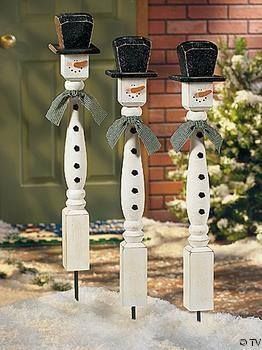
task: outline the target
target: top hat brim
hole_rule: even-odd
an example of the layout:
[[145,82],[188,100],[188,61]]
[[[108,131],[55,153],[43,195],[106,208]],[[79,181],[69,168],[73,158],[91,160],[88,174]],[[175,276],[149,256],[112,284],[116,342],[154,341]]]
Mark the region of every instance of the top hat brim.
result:
[[150,70],[145,72],[122,72],[115,70],[107,70],[106,69],[105,74],[113,78],[147,78],[156,77],[159,75],[155,72]]
[[195,77],[184,76],[178,75],[171,75],[173,76],[169,76],[169,79],[181,82],[220,82],[225,81],[225,78],[222,76],[215,75],[213,76]]
[[54,44],[50,43],[48,46],[51,51],[56,54],[62,54],[66,55],[73,54],[89,54],[87,55],[95,54],[99,54],[101,50],[91,43],[89,47],[88,48],[76,49],[72,49],[60,48],[58,44]]

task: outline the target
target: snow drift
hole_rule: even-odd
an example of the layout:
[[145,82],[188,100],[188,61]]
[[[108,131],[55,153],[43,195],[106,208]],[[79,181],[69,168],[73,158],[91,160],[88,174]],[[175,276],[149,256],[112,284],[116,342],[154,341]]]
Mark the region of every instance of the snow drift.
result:
[[138,320],[132,321],[129,317],[129,309],[119,306],[119,294],[100,288],[82,287],[80,291],[80,303],[73,300],[73,291],[52,293],[43,297],[20,302],[0,308],[0,349],[11,350],[39,349],[90,350],[153,350],[188,349],[201,350],[206,349],[213,350],[250,349],[240,345],[240,339],[256,338],[260,340],[262,328],[260,320],[253,318],[244,319],[226,314],[204,313],[202,323],[196,322],[196,315],[178,309],[166,301],[154,298],[149,298],[147,307],[138,309]]

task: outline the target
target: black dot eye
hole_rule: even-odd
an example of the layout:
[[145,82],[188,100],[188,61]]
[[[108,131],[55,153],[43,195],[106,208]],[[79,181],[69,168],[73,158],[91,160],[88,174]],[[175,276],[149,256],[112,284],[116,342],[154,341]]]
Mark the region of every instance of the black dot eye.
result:
[[134,134],[137,132],[135,127],[132,127],[130,130],[131,133]]
[[132,193],[137,194],[138,193],[138,189],[136,188],[132,188]]
[[199,196],[200,198],[204,198],[205,197],[205,193],[203,192],[199,192]]
[[199,138],[202,138],[203,137],[203,133],[201,132],[197,132],[196,136]]
[[79,127],[77,125],[73,127],[73,129],[76,133],[77,132],[79,131]]
[[204,157],[202,156],[204,156],[202,152],[199,152],[197,155],[199,159],[200,157],[200,159]]
[[78,110],[79,108],[78,104],[74,104],[73,107],[74,110]]
[[204,180],[205,178],[206,177],[202,174],[199,174],[198,178],[201,180]]
[[74,149],[77,153],[80,149],[80,147],[76,145],[75,147],[74,145]]
[[138,210],[138,206],[136,205],[132,205],[132,209],[134,210]]
[[205,214],[205,210],[204,209],[200,209],[199,212],[200,216],[201,215]]
[[138,175],[138,171],[136,170],[132,170],[131,174],[134,176]]
[[74,166],[75,169],[79,169],[80,167],[81,166],[77,163],[75,163]]
[[81,182],[80,181],[80,179],[81,178],[78,177],[74,178],[74,181],[77,183]]
[[132,154],[137,154],[137,149],[136,148],[132,148],[131,151]]

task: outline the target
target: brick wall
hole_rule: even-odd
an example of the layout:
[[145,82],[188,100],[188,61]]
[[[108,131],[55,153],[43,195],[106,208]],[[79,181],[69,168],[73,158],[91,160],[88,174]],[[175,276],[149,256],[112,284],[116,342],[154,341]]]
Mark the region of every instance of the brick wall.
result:
[[180,84],[167,80],[166,76],[179,72],[175,47],[182,41],[193,39],[204,39],[216,42],[219,37],[227,41],[229,45],[233,46],[234,36],[238,35],[246,38],[251,55],[262,47],[262,0],[149,0],[149,35],[153,42],[153,49],[150,68],[156,70],[159,74],[159,79],[149,81],[149,122],[151,127],[160,139],[162,146],[160,152],[149,157],[150,202],[149,215],[154,218],[160,220],[173,219],[167,211],[165,203],[171,199],[173,194],[179,193],[182,184],[169,181],[166,176],[169,169],[174,169],[167,152],[170,148],[169,139],[179,123],[183,121],[185,112],[181,106],[180,91]]

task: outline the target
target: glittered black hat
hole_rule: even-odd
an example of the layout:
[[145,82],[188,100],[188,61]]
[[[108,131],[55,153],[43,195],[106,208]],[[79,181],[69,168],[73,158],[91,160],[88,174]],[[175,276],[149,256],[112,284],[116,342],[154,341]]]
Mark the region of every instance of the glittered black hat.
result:
[[91,43],[91,40],[93,28],[93,18],[90,14],[84,13],[66,13],[55,16],[55,25],[58,38],[58,44],[49,44],[49,49],[56,54],[96,54],[100,52],[98,48]]
[[112,44],[114,51],[116,63],[116,70],[106,70],[105,73],[113,78],[143,78],[156,77],[157,73],[148,69],[151,51],[151,41],[148,39],[141,36],[125,36],[114,39]]
[[204,82],[223,81],[226,79],[224,77],[215,75],[214,74],[218,51],[217,46],[213,42],[205,41],[186,41],[177,46],[177,51],[181,74],[182,75],[173,75],[169,77],[170,79],[182,82]]

